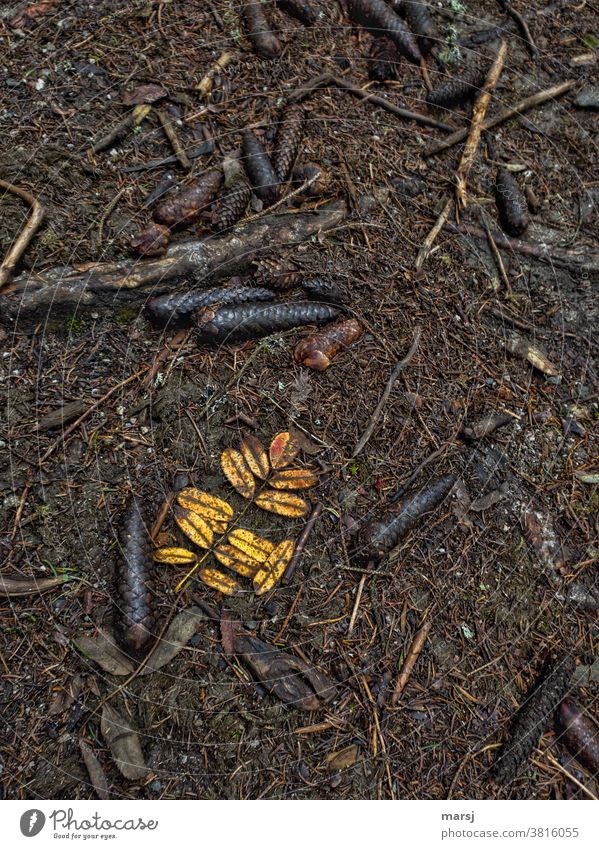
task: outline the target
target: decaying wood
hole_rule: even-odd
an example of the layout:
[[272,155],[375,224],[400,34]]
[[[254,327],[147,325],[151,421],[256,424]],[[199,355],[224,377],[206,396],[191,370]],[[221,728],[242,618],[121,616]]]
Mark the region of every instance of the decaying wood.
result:
[[0,296],[0,321],[5,324],[17,321],[20,329],[34,326],[41,320],[94,310],[112,313],[121,305],[144,305],[148,292],[157,295],[179,288],[182,277],[188,276],[199,284],[207,285],[230,277],[249,268],[253,260],[268,250],[271,245],[296,245],[339,225],[347,217],[347,205],[342,201],[336,201],[315,211],[265,217],[235,229],[232,233],[210,239],[182,241],[171,244],[164,257],[142,261],[123,261],[112,263],[88,263],[76,268],[58,267],[39,274],[24,274],[15,279],[10,293]]
[[[558,97],[569,91],[577,84],[575,80],[567,80],[565,82],[534,94],[519,101],[511,107],[507,107],[495,115],[487,118],[482,124],[482,130],[486,131],[536,106]],[[425,157],[433,156],[463,141],[469,133],[469,128],[464,128],[453,133],[444,140],[433,145],[424,152]]]
[[432,622],[428,619],[420,628],[415,635],[403,664],[391,698],[391,705],[393,706],[397,703],[407,684],[417,661],[425,644],[432,626]]
[[359,455],[371,437],[373,432],[385,406],[395,383],[398,379],[399,375],[410,362],[417,350],[421,336],[421,329],[417,328],[414,335],[409,351],[403,359],[397,363],[391,373],[380,400],[375,409],[363,434],[354,448],[351,456],[355,458]]
[[87,404],[81,399],[76,400],[65,404],[63,406],[44,415],[37,423],[37,429],[41,431],[49,430],[54,428],[61,427],[77,418],[87,410]]
[[595,722],[581,710],[573,700],[566,698],[559,706],[556,717],[558,730],[560,734],[559,740],[564,743],[575,758],[594,774],[599,773],[599,728]]
[[297,102],[312,94],[316,90],[327,87],[341,89],[358,98],[369,102],[372,106],[379,107],[398,117],[408,120],[412,120],[420,124],[449,132],[454,128],[429,116],[400,107],[382,97],[377,96],[368,90],[363,89],[344,78],[337,77],[329,73],[325,73],[307,81],[288,96],[288,102]]
[[16,267],[27,247],[44,219],[45,213],[44,206],[28,192],[22,188],[0,179],[0,188],[18,196],[27,202],[32,208],[31,215],[26,225],[14,242],[0,265],[0,290],[9,282]]
[[479,144],[486,111],[490,102],[492,93],[498,82],[503,68],[507,50],[507,42],[502,41],[496,56],[488,73],[481,93],[475,103],[471,124],[468,136],[457,171],[455,180],[456,202],[458,209],[467,206],[466,194],[467,179],[475,158]]

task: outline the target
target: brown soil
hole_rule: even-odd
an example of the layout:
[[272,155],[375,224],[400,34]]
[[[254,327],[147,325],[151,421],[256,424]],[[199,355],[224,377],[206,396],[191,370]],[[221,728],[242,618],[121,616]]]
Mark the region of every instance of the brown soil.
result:
[[[0,761],[5,798],[95,798],[77,745],[82,737],[97,751],[115,798],[584,798],[545,751],[597,793],[597,786],[554,738],[551,722],[535,756],[508,788],[493,785],[488,772],[516,710],[548,653],[570,651],[582,666],[596,661],[599,486],[580,479],[580,472],[598,470],[597,280],[591,274],[502,251],[511,289],[507,290],[485,243],[444,230],[418,279],[414,260],[448,193],[460,146],[426,162],[421,151],[443,133],[401,120],[341,92],[322,90],[308,99],[303,157],[323,164],[331,178],[327,196],[346,196],[353,209],[347,226],[294,252],[308,274],[337,280],[368,333],[324,373],[306,372],[291,361],[298,332],[215,352],[195,347],[191,335],[147,388],[141,376],[112,395],[38,467],[58,431],[36,433],[35,424],[47,412],[78,398],[90,403],[150,364],[173,335],[151,329],[142,312],[117,305],[108,319],[82,309],[66,319],[42,316],[34,333],[14,327],[1,329],[0,542],[6,573],[41,576],[69,570],[78,578],[62,592],[2,601]],[[194,175],[222,161],[246,125],[262,124],[268,140],[286,93],[325,70],[365,85],[371,37],[351,30],[337,3],[312,31],[275,12],[285,50],[280,60],[266,61],[252,54],[231,0],[208,3],[99,0],[92,5],[66,0],[18,30],[9,24],[19,4],[0,12],[3,66],[1,177],[26,188],[47,206],[47,219],[24,257],[22,269],[129,257],[129,238],[148,217],[141,205],[167,169],[132,172],[125,169],[173,153],[154,114],[105,153],[91,154],[89,145],[126,116],[122,93],[148,81],[164,86],[185,147],[212,135],[216,151],[194,162]],[[339,682],[339,697],[326,709],[309,715],[280,705],[222,652],[217,624],[203,627],[186,650],[160,673],[134,680],[118,700],[138,726],[151,776],[146,783],[121,778],[101,737],[95,707],[116,683],[75,651],[71,639],[111,620],[117,530],[126,496],[137,491],[157,514],[178,473],[241,506],[219,471],[219,452],[238,441],[242,415],[254,419],[263,441],[292,424],[306,436],[325,475],[317,493],[326,506],[294,581],[258,600],[247,594],[230,605],[247,628],[272,643],[293,604],[295,609],[277,645],[308,660]],[[591,6],[537,2],[525,5],[542,58],[534,63],[514,28],[497,96],[502,105],[572,77],[574,91],[492,131],[494,157],[525,167],[517,176],[540,199],[527,241],[597,250],[596,114],[573,105],[578,92],[596,83],[598,23]],[[345,526],[384,510],[392,493],[441,445],[447,448],[414,479],[417,488],[452,470],[461,483],[444,508],[409,534],[397,555],[366,583],[354,634],[346,636],[360,574],[347,568]],[[496,5],[447,2],[435,14],[449,57],[452,38],[505,20]],[[395,710],[376,705],[387,682],[393,683],[425,612],[432,621],[431,635]],[[395,363],[407,352],[416,325],[422,328],[421,347],[397,383],[371,440],[358,458],[351,457]],[[468,183],[473,200],[465,219],[476,224],[481,210],[496,227],[492,191],[495,169],[484,141]],[[524,540],[521,515],[536,510],[551,522],[561,546],[561,569]],[[398,80],[379,91],[410,109],[424,111],[425,88],[418,67],[403,61]],[[505,351],[505,340],[516,328],[560,370],[550,378]],[[461,426],[497,409],[510,411],[514,422],[473,444],[460,436]],[[29,210],[8,194],[1,199],[0,254],[4,256]],[[156,605],[162,620],[170,614],[181,569],[159,568]],[[240,58],[218,77],[208,100],[193,87],[226,47]],[[303,526],[253,511],[252,526],[280,539]],[[196,581],[178,602],[183,607],[200,598],[218,607],[223,599]],[[356,764],[332,773],[326,757],[355,743]],[[594,682],[576,691],[575,699],[596,714],[599,690]],[[488,61],[498,43],[460,52],[463,61]],[[424,192],[411,199],[399,184],[418,175]],[[498,489],[501,500],[480,505],[475,500]],[[75,702],[64,697],[75,678],[79,686]],[[464,112],[445,117],[460,128]],[[430,58],[432,80],[442,74]]]

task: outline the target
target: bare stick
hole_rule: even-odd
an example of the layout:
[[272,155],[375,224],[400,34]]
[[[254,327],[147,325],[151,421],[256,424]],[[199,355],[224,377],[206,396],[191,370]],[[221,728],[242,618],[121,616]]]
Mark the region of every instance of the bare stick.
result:
[[482,131],[482,127],[493,90],[495,89],[502,71],[507,51],[507,43],[502,41],[492,65],[488,73],[481,92],[475,103],[469,133],[456,174],[456,205],[459,210],[467,205],[466,193],[467,179],[475,158],[478,148]]
[[408,682],[417,661],[421,653],[431,628],[431,621],[427,620],[416,633],[404,662],[395,687],[391,700],[391,705],[394,706],[399,699]]
[[[569,80],[560,84],[532,95],[501,111],[497,115],[487,118],[482,125],[482,130],[488,130],[536,106],[558,97],[572,89],[576,84],[576,80]],[[425,157],[433,156],[461,142],[467,137],[469,130],[465,128],[457,131],[442,141],[432,146],[423,153]]]
[[55,588],[62,585],[67,581],[72,580],[72,576],[64,575],[55,577],[33,578],[12,577],[8,576],[0,575],[0,595],[11,597],[35,595]]
[[20,197],[32,207],[32,213],[26,225],[11,247],[0,265],[0,289],[8,283],[18,263],[34,235],[44,219],[45,213],[43,206],[24,189],[0,179],[0,187],[7,191]]
[[347,637],[351,637],[354,629],[362,596],[365,583],[367,576],[367,572],[364,572],[361,577],[358,587],[355,601],[351,617],[347,631]]
[[509,278],[506,271],[504,263],[494,238],[485,220],[483,218],[483,224],[487,237],[488,242],[504,285],[508,293],[511,292],[511,286]]
[[295,570],[301,561],[306,544],[311,534],[315,524],[323,509],[323,502],[318,502],[314,507],[298,540],[295,547],[294,552],[288,566],[283,579],[283,583],[286,584],[291,580]]
[[396,364],[390,376],[377,406],[371,417],[365,430],[352,452],[352,458],[357,457],[371,437],[373,432],[385,406],[395,383],[403,369],[409,364],[415,354],[420,342],[422,332],[420,328],[416,328],[410,348],[407,354],[400,362]]
[[299,102],[319,88],[334,87],[342,89],[356,97],[383,109],[398,117],[408,120],[412,120],[423,125],[433,127],[451,133],[452,127],[436,120],[429,116],[399,107],[389,101],[355,85],[347,80],[325,73],[308,81],[289,95],[288,102]]
[[511,4],[511,0],[499,0],[500,4],[504,10],[516,23],[522,35],[528,50],[532,58],[536,59],[539,55],[539,51],[534,41],[527,23],[523,16],[514,9]]
[[436,222],[424,241],[419,251],[415,264],[415,270],[417,274],[421,271],[423,265],[427,258],[438,235],[445,224],[454,206],[453,200],[450,196],[447,200]]
[[[599,272],[599,252],[587,252],[561,249],[557,248],[551,249],[548,246],[510,238],[498,233],[494,233],[493,237],[497,247],[531,256],[545,262],[552,263],[568,268],[576,267],[580,270],[595,274]],[[464,223],[459,226],[449,222],[444,225],[453,232],[463,235],[469,235],[475,238],[488,239],[485,231],[478,226]]]
[[164,132],[169,142],[178,161],[185,170],[191,169],[191,162],[181,144],[178,136],[172,122],[161,108],[156,110],[158,117]]

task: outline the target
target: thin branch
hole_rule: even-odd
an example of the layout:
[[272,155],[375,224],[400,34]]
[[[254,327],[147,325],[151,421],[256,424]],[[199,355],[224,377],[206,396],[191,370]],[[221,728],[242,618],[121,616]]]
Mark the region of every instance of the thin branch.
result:
[[423,265],[427,258],[437,237],[441,230],[445,225],[449,216],[454,208],[454,203],[453,198],[449,197],[446,202],[434,225],[425,239],[419,251],[415,264],[415,271],[419,275]]
[[396,116],[408,120],[412,120],[423,125],[449,132],[453,130],[451,126],[438,121],[428,116],[397,106],[389,101],[355,85],[347,80],[326,73],[309,80],[290,94],[287,100],[291,103],[300,101],[320,88],[335,87],[346,91],[355,97],[368,102],[387,111]]
[[303,556],[306,544],[311,534],[315,524],[323,509],[323,502],[317,502],[313,509],[297,542],[293,554],[283,578],[283,583],[288,584],[292,577]]
[[[567,80],[565,82],[527,97],[510,107],[507,107],[495,115],[488,118],[483,122],[481,130],[486,131],[536,106],[558,97],[569,91],[577,84],[575,80]],[[442,141],[437,143],[424,152],[424,157],[431,157],[463,141],[468,135],[469,129],[465,128],[457,131]]]
[[18,263],[44,218],[45,210],[41,203],[24,189],[0,179],[0,187],[13,194],[17,195],[28,203],[32,209],[31,215],[27,223],[11,247],[0,265],[0,289],[8,283]]
[[410,348],[406,356],[396,365],[391,373],[380,400],[376,407],[362,436],[354,448],[351,455],[353,458],[357,457],[372,436],[377,423],[388,400],[394,385],[400,374],[412,359],[419,345],[422,333],[421,328],[416,328]]
[[458,210],[467,205],[466,193],[467,179],[475,158],[479,145],[483,124],[492,93],[498,83],[504,64],[507,51],[507,43],[502,41],[492,65],[488,73],[481,92],[475,103],[469,132],[456,175],[456,203]]
[[391,705],[394,706],[397,702],[406,686],[427,639],[432,625],[431,621],[427,619],[416,634],[411,644],[400,673],[391,699]]
[[191,162],[181,144],[177,133],[171,121],[162,109],[156,109],[160,123],[178,161],[185,170],[191,169]]

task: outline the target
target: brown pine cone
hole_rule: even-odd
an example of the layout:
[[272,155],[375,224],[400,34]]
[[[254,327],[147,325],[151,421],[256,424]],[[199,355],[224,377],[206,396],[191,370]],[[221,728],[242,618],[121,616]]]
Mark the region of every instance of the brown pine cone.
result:
[[187,226],[200,217],[212,200],[222,181],[222,171],[213,170],[207,172],[198,179],[195,184],[167,197],[164,201],[156,206],[153,213],[154,220],[173,229]]
[[262,286],[279,291],[286,291],[301,284],[304,275],[297,267],[294,263],[287,259],[279,259],[266,257],[255,261],[254,266],[256,270],[254,277],[254,281],[257,285]]
[[277,138],[272,157],[273,168],[279,180],[283,183],[287,180],[298,155],[298,150],[302,137],[304,114],[302,107],[298,105],[294,105],[287,108],[284,112],[278,127]]
[[154,222],[150,222],[145,228],[134,236],[131,241],[131,247],[141,256],[153,257],[162,255],[166,252],[170,239],[170,229],[164,225]]
[[217,199],[210,215],[210,220],[212,228],[218,232],[224,231],[231,227],[243,216],[251,198],[251,188],[244,177],[238,179],[222,198]]

